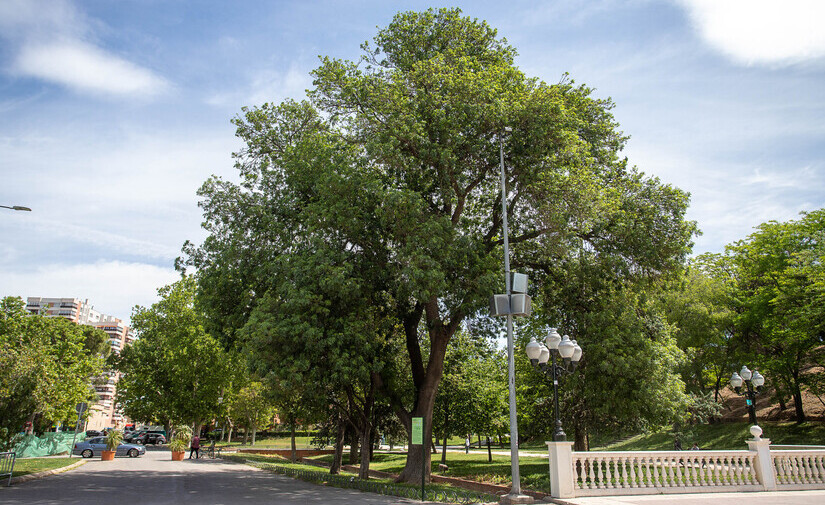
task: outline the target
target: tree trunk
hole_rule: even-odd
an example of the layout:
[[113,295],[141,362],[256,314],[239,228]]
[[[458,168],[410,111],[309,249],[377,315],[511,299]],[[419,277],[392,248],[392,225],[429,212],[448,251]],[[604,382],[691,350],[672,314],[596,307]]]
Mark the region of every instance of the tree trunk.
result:
[[441,464],[446,465],[447,445],[447,437],[445,436],[443,441],[442,450],[441,460]]
[[488,462],[492,462],[492,458],[490,441],[490,437],[488,435],[486,438],[488,453]]
[[795,412],[796,422],[799,423],[805,422],[806,418],[803,408],[802,398],[800,389],[797,385],[794,389],[793,397],[795,406]]
[[350,426],[348,432],[350,443],[350,451],[348,461],[351,466],[357,463],[359,459],[359,440],[357,434],[354,429]]
[[330,468],[330,474],[339,474],[342,463],[344,443],[345,439],[346,427],[345,421],[339,417],[336,436],[335,451],[332,464]]
[[296,436],[296,424],[294,419],[290,426],[291,426],[291,462],[296,464],[297,459]]
[[366,480],[370,479],[369,478],[370,452],[371,426],[364,426],[361,431],[360,436],[360,443],[361,449],[359,469],[359,479]]
[[244,434],[243,445],[247,445],[248,440],[248,436],[249,430],[247,426],[244,426]]
[[[432,419],[434,403],[438,387],[442,376],[447,345],[463,319],[463,314],[453,314],[449,324],[445,325],[442,321],[436,297],[427,302],[425,309],[430,339],[430,348],[429,357],[425,370],[418,342],[418,324],[421,320],[414,317],[405,319],[404,323],[407,347],[410,354],[413,377],[416,392],[414,408],[402,420],[408,435],[408,441],[411,442],[412,417],[423,417],[424,425],[423,441],[433,440]],[[429,482],[431,467],[431,452],[427,450],[415,450],[411,448],[408,452],[404,469],[396,480],[402,482],[417,484],[422,482],[422,469],[424,472],[424,482]]]
[[587,443],[587,439],[586,432],[583,426],[579,426],[578,423],[575,427],[574,447],[574,451],[588,451]]
[[229,425],[229,431],[227,437],[227,442],[230,443],[232,442],[232,438],[234,426],[234,423],[230,420],[228,421]]
[[448,403],[445,397],[444,404],[444,417],[443,438],[442,455],[441,460],[441,464],[446,465],[446,459],[447,447],[449,428],[449,414]]
[[254,423],[252,427],[252,431],[251,444],[253,446],[255,445],[256,441],[257,423]]

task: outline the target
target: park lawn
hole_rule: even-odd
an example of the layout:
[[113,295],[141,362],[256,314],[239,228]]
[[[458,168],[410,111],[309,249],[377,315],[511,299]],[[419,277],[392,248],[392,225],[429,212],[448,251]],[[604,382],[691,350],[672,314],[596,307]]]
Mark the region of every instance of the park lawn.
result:
[[[749,432],[750,425],[746,423],[716,423],[718,424],[699,425],[682,430],[681,444],[683,449],[688,450],[696,442],[701,449],[710,450],[743,450],[747,448],[746,440],[752,437]],[[796,423],[790,422],[764,422],[759,424],[763,430],[763,438],[770,438],[772,445],[825,445],[825,423],[817,422]],[[673,429],[669,428],[650,433],[638,435],[623,441],[593,447],[592,450],[613,451],[673,450],[675,437]]]
[[[324,468],[300,463],[291,463],[288,459],[275,455],[236,455],[228,454],[221,457],[223,459],[240,462],[253,461],[267,463],[273,463],[283,467],[314,472],[329,473]],[[379,482],[418,489],[421,488],[419,484],[396,483],[391,479],[384,479],[371,477],[369,481]],[[448,491],[457,488],[446,484],[431,484],[426,485],[427,492]],[[357,477],[357,472],[351,472],[343,470],[338,475],[345,476]],[[495,498],[494,496],[490,496],[492,502]],[[324,459],[322,457],[313,459]],[[374,469],[371,463],[371,469]]]
[[[231,443],[227,442],[218,442],[215,446],[226,447],[264,448],[279,449],[291,449],[291,438],[287,436],[285,437],[279,437],[257,438],[254,446],[249,444],[243,446],[242,441],[235,440]],[[307,449],[312,448],[311,443],[312,437],[300,436],[296,438],[296,449]],[[251,436],[249,440],[251,441]]]
[[69,465],[78,462],[79,458],[58,457],[60,458],[49,457],[44,458],[22,458],[15,461],[13,473],[13,477],[16,477],[48,470],[58,469]]
[[[478,452],[467,454],[456,452],[447,452],[447,465],[449,469],[445,472],[439,470],[438,466],[441,461],[441,454],[432,454],[431,469],[432,474],[460,478],[480,482],[507,486],[511,485],[511,466],[509,456],[493,454],[492,462],[488,462],[488,454]],[[549,492],[549,485],[548,462],[546,458],[520,456],[519,461],[522,486],[531,490],[543,492]],[[396,453],[383,453],[375,452],[373,460],[370,464],[370,469],[391,473],[398,474],[403,470],[407,455]],[[330,463],[333,456],[327,455],[312,458]]]

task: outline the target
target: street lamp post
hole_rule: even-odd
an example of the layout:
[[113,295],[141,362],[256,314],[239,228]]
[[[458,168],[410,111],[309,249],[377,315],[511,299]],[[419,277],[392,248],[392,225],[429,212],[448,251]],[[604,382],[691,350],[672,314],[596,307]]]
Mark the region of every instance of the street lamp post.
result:
[[10,206],[0,205],[0,208],[4,208],[13,210],[18,211],[31,211],[31,208],[30,208],[23,206],[16,206],[18,205]]
[[[733,386],[736,393],[746,397],[746,403],[748,407],[749,416],[749,420],[752,425],[758,426],[755,410],[755,397],[760,391],[766,379],[757,371],[750,371],[747,366],[743,366],[739,373],[735,372],[731,375],[730,384]],[[744,390],[742,388],[743,382],[746,386]]]
[[[582,349],[575,340],[571,340],[568,335],[560,336],[555,328],[551,328],[549,333],[545,340],[546,345],[536,341],[535,337],[531,338],[525,349],[532,365],[553,381],[554,408],[555,412],[555,429],[553,437],[555,442],[566,441],[566,435],[563,430],[560,415],[558,395],[558,383],[560,376],[571,373],[576,369],[583,353]],[[556,359],[561,357],[560,362]],[[548,365],[548,361],[552,362]]]
[[521,495],[518,447],[518,435],[516,405],[515,378],[514,342],[513,333],[513,317],[530,315],[531,309],[530,297],[527,293],[527,276],[523,274],[511,273],[510,269],[508,227],[506,177],[504,164],[503,141],[504,135],[512,131],[510,127],[505,127],[499,137],[500,151],[500,173],[502,216],[502,231],[504,254],[505,286],[505,293],[494,295],[491,299],[491,316],[506,316],[506,325],[508,360],[509,406],[512,486],[509,494],[501,498],[501,504],[533,503],[532,496]]

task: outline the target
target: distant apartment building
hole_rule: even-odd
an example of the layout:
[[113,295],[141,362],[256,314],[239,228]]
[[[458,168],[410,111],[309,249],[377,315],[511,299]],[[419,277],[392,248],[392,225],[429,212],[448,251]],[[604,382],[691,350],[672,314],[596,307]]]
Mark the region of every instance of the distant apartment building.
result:
[[[118,318],[95,311],[87,299],[85,301],[75,298],[58,298],[28,297],[26,307],[29,312],[50,317],[63,317],[73,322],[96,327],[105,332],[109,338],[108,342],[113,352],[119,354],[124,347],[132,343],[135,339],[130,327]],[[95,389],[98,395],[98,402],[91,407],[86,429],[100,430],[107,427],[122,427],[129,421],[122,414],[115,403],[116,386],[119,376],[117,372],[110,372],[100,378],[99,384],[95,385]]]

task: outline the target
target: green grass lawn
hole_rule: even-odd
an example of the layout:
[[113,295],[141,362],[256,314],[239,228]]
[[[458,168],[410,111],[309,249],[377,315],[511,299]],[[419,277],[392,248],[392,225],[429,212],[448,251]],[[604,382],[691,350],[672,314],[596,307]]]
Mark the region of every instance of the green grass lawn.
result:
[[[272,455],[229,455],[222,456],[223,459],[241,462],[246,460],[267,463],[274,463],[283,467],[308,471],[325,473],[329,471],[323,468],[299,463],[292,463],[287,459]],[[392,479],[370,478],[370,481],[379,482],[418,489],[420,486],[417,484],[395,483]],[[453,489],[455,487],[445,484],[426,484],[427,493]],[[358,473],[342,471],[338,475],[356,477]],[[376,457],[385,456],[400,456],[396,455],[376,454]],[[380,470],[371,464],[370,468],[374,470]],[[490,501],[495,501],[496,497],[489,496]],[[325,459],[322,457],[314,459]],[[403,469],[403,458],[401,465]]]
[[[694,442],[703,450],[743,450],[747,448],[746,439],[752,438],[749,432],[750,425],[746,423],[719,423],[710,425],[701,425],[682,430],[685,435],[681,437],[682,449],[689,450]],[[774,445],[825,445],[825,423],[815,422],[797,424],[792,422],[764,422],[759,424],[763,430],[763,438],[769,438]],[[613,451],[668,450],[674,449],[674,433],[671,428],[651,433],[639,435],[623,441],[592,447],[592,450]]]
[[[248,444],[243,446],[241,441],[236,439],[231,442],[218,442],[215,446],[224,447],[244,447],[248,448],[253,447],[258,448],[287,449],[291,449],[291,438],[288,436],[281,437],[257,438],[254,446]],[[296,437],[296,449],[308,449],[313,448],[310,444],[313,437]],[[251,436],[248,441],[251,442]]]
[[[441,461],[441,454],[432,454],[431,471],[434,475],[440,475],[455,477],[487,483],[509,486],[511,482],[511,466],[509,456],[498,455],[494,454],[492,462],[488,462],[488,457],[486,453],[474,453],[466,454],[458,452],[447,452],[447,465],[449,469],[445,472],[439,470],[438,466]],[[521,479],[523,487],[537,491],[549,492],[548,461],[539,457],[527,457],[523,456],[519,458]],[[407,455],[396,453],[375,453],[374,458],[370,465],[370,469],[398,474],[403,470]],[[329,455],[311,458],[331,463],[333,457]]]
[[14,466],[13,477],[25,475],[47,470],[51,470],[61,468],[69,465],[78,462],[79,458],[58,457],[60,458],[33,458],[17,459]]

